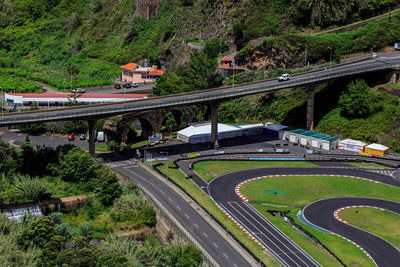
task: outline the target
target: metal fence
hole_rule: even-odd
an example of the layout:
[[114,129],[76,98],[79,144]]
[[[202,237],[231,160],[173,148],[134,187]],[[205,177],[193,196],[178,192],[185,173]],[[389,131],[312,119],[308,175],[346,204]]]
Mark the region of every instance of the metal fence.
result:
[[199,91],[195,93],[181,95],[162,98],[150,98],[145,101],[130,102],[104,106],[84,107],[71,110],[61,110],[44,112],[21,114],[22,115],[14,114],[1,117],[0,122],[0,127],[16,124],[52,121],[74,119],[81,119],[93,117],[107,117],[137,111],[142,111],[165,108],[176,106],[189,105],[225,100],[243,96],[288,88],[303,86],[325,82],[330,80],[359,74],[396,69],[400,66],[396,64],[385,63],[385,64],[376,64],[343,70],[336,70],[336,68],[314,72],[315,76],[309,76],[305,77],[297,76],[292,80],[279,83],[264,82],[214,90],[208,91]]
[[192,243],[199,249],[208,262],[214,266],[218,267],[221,266],[214,261],[214,260],[204,248],[194,239],[191,235],[169,212],[152,194],[141,185],[137,183],[137,187],[148,196],[157,207],[175,224],[178,228],[181,233]]

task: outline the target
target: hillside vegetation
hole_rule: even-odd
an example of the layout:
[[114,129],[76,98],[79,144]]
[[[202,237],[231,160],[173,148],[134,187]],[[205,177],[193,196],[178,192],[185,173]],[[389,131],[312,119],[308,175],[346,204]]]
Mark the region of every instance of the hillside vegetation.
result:
[[[188,61],[191,50],[183,42],[193,40],[207,40],[217,37],[225,38],[240,48],[250,40],[262,36],[286,34],[309,29],[325,28],[335,25],[341,25],[379,14],[398,6],[398,1],[392,0],[311,1],[299,0],[284,1],[260,0],[232,1],[210,0],[195,1],[191,0],[166,0],[158,7],[159,13],[150,20],[145,19],[139,7],[145,4],[144,0],[13,0],[0,0],[0,67],[17,68],[6,72],[44,82],[57,88],[110,84],[120,71],[119,65],[132,61],[141,63],[146,58],[152,63],[168,68],[183,64]],[[6,85],[6,90],[12,90]],[[26,71],[21,74],[20,69]],[[1,77],[6,75],[3,71]]]

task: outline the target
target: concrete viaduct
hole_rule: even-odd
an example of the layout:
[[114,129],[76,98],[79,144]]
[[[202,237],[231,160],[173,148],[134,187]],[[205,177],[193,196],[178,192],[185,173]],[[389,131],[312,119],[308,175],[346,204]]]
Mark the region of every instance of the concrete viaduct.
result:
[[213,144],[217,144],[218,140],[218,108],[221,103],[228,100],[249,95],[280,90],[288,88],[301,87],[305,87],[308,93],[307,104],[307,128],[312,130],[314,121],[314,91],[315,85],[343,78],[352,78],[361,77],[373,73],[382,73],[388,82],[398,82],[398,71],[400,67],[400,54],[390,53],[392,54],[384,54],[374,58],[370,57],[359,60],[338,65],[331,68],[316,70],[292,76],[291,81],[279,82],[274,79],[228,87],[223,87],[173,95],[149,98],[141,100],[106,104],[102,104],[82,106],[58,109],[54,109],[4,114],[0,120],[0,127],[22,124],[55,121],[80,119],[88,121],[89,127],[89,151],[92,156],[95,152],[94,133],[94,126],[97,119],[115,116],[122,115],[132,118],[136,118],[144,115],[150,112],[155,114],[152,119],[153,128],[153,132],[159,132],[164,114],[159,110],[164,110],[170,108],[183,107],[192,105],[205,104],[209,105],[211,112],[212,131],[211,135]]

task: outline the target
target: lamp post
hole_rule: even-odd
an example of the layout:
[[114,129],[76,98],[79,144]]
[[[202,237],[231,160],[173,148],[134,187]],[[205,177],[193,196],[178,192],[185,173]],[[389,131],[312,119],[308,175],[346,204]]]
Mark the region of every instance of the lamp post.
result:
[[330,48],[330,62],[329,67],[331,70],[332,58],[332,48],[331,47],[327,47],[329,50]]
[[169,156],[168,151],[161,151],[158,153],[162,154],[166,154],[167,160],[166,169],[167,167],[166,171],[167,177],[169,179],[168,171],[169,167],[168,164],[169,166]]
[[210,218],[211,216],[211,197],[209,187],[209,183],[207,183],[207,186],[202,186],[200,187],[204,189],[205,187],[207,190],[207,192],[209,196],[209,207],[208,211]]
[[234,87],[234,65],[235,65],[232,61],[232,69],[233,73],[232,77],[233,81],[233,89]]
[[1,107],[2,119],[3,121],[4,113],[4,107],[5,99],[5,95],[3,91],[3,89],[4,88],[0,87],[2,98]]
[[262,238],[263,234],[260,232],[252,232],[252,234],[256,236],[259,235],[260,235],[261,242],[260,245],[260,251],[259,260],[260,266],[262,266],[262,262],[261,258],[262,254]]

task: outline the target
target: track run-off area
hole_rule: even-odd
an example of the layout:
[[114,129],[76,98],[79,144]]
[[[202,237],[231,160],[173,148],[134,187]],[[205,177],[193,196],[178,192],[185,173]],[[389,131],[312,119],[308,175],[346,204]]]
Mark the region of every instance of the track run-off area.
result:
[[[308,177],[318,176],[329,177],[329,179],[346,179],[354,181],[360,181],[360,185],[367,183],[378,188],[384,186],[395,192],[400,186],[400,181],[389,176],[360,169],[345,169],[324,167],[304,168],[273,168],[269,167],[237,171],[221,175],[210,181],[209,186],[210,195],[217,204],[237,225],[266,250],[281,264],[285,266],[322,266],[318,262],[290,239],[257,210],[252,205],[252,197],[247,195],[241,190],[243,185],[248,185],[257,180],[263,180],[268,183],[268,179],[289,177],[293,178],[297,176]],[[328,233],[341,237],[352,243],[361,250],[376,266],[398,266],[400,259],[400,251],[387,241],[371,233],[351,225],[342,220],[338,215],[342,209],[354,206],[363,206],[374,207],[387,210],[400,214],[400,202],[385,200],[386,198],[390,199],[390,194],[377,198],[347,195],[340,194],[336,197],[327,197],[315,200],[302,206],[302,215],[309,225],[312,225]]]

